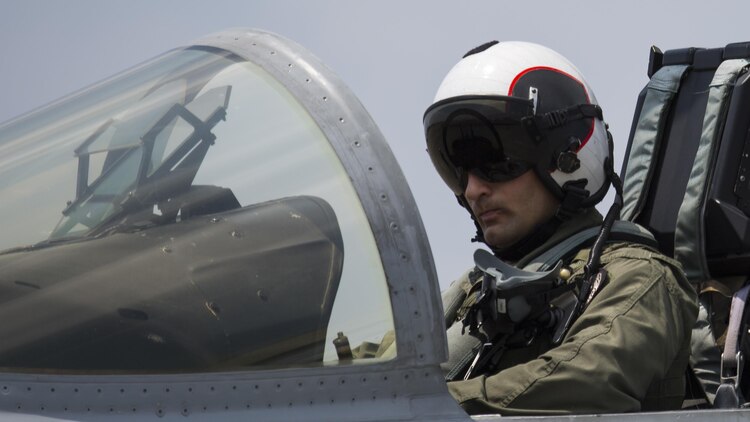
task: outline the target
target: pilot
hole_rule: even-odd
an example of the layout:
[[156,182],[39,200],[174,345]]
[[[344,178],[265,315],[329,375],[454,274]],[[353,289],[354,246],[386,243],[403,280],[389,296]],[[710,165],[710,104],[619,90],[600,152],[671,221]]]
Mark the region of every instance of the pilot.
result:
[[[494,413],[516,415],[603,413],[680,409],[683,399],[691,329],[697,315],[696,294],[676,261],[666,257],[638,237],[619,233],[611,228],[621,205],[621,186],[612,164],[612,141],[593,93],[576,67],[553,50],[532,43],[492,41],[471,50],[448,72],[424,118],[428,151],[435,168],[477,225],[476,241],[483,242],[500,261],[553,280],[549,291],[531,293],[518,289],[510,293],[500,290],[502,275],[492,278],[497,291],[485,290],[488,274],[475,267],[454,282],[443,294],[451,360],[444,365],[450,393],[469,414]],[[613,183],[619,194],[606,219],[594,207]],[[548,275],[538,271],[537,262],[545,256],[561,256],[562,268]],[[584,243],[576,235],[587,229],[596,235]],[[514,298],[525,296],[522,308]]]

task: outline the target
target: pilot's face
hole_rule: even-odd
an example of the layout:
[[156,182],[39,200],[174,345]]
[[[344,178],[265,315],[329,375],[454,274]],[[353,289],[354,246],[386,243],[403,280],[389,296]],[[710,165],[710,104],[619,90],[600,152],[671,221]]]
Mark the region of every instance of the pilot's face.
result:
[[528,171],[517,178],[503,182],[492,182],[484,180],[469,172],[468,181],[464,194],[483,231],[486,242],[493,247],[503,250],[517,242],[530,233],[534,228],[550,219],[555,213],[559,205],[559,200],[545,188],[538,176],[532,171]]

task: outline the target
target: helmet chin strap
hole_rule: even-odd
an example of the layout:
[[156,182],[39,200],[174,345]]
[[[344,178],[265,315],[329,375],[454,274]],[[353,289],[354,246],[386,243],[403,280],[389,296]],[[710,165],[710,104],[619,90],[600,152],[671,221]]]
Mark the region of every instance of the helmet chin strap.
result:
[[[498,258],[510,262],[516,262],[541,245],[554,234],[561,224],[578,214],[584,208],[580,205],[589,197],[589,192],[585,189],[586,181],[585,179],[566,182],[562,188],[564,195],[559,207],[553,217],[538,226],[530,233],[509,247],[500,249],[488,243],[484,237],[483,231],[464,196],[457,196],[459,204],[469,212],[477,230],[475,235],[470,241],[475,242],[481,242],[486,244]],[[612,168],[611,162],[608,158],[605,164],[605,171],[609,179],[614,182],[619,180]],[[602,237],[600,233],[601,244],[606,241],[609,230]],[[616,191],[621,192],[622,189],[616,186]],[[611,228],[613,221],[609,223],[608,228]],[[620,214],[618,209],[615,214]]]
[[[611,133],[606,130],[609,150],[609,155],[603,163],[603,169],[605,176],[605,184],[597,192],[591,193],[585,189],[587,183],[585,179],[567,181],[562,187],[563,196],[560,204],[553,218],[539,226],[532,232],[515,244],[499,253],[493,247],[493,252],[502,259],[516,261],[543,244],[557,229],[563,222],[569,220],[586,208],[594,205],[584,205],[587,201],[591,202],[592,194],[596,204],[605,195],[610,183],[614,186],[616,195],[615,200],[605,218],[596,240],[591,250],[589,260],[586,266],[586,274],[594,274],[601,268],[599,260],[603,247],[607,240],[615,220],[618,219],[623,202],[622,197],[622,183],[614,169],[612,160],[614,147]],[[479,233],[481,233],[481,229],[472,214]],[[594,110],[598,112],[601,119],[601,110],[597,106]]]
[[496,256],[503,260],[510,262],[516,262],[541,245],[555,233],[564,220],[562,220],[555,215],[543,224],[539,225],[529,234],[514,244],[502,250],[491,247]]
[[604,167],[605,173],[615,190],[615,197],[614,201],[605,217],[599,233],[591,249],[588,261],[584,268],[587,277],[596,273],[602,267],[599,261],[603,247],[607,240],[615,220],[620,219],[620,212],[623,206],[623,187],[621,179],[614,170],[612,157],[613,149],[613,141],[611,136],[608,131],[608,141],[610,152],[609,156],[605,160]]
[[513,262],[517,261],[530,252],[544,243],[558,228],[565,220],[560,218],[557,214],[544,223],[536,227],[533,231],[523,238],[509,247],[501,249],[489,244],[484,237],[483,231],[467,202],[463,195],[457,197],[459,203],[468,211],[471,216],[476,228],[476,235],[470,240],[473,242],[480,242],[486,244],[498,258],[509,262]]
[[516,262],[543,244],[555,233],[562,223],[570,219],[581,212],[583,208],[581,205],[585,199],[589,197],[589,192],[584,188],[586,184],[586,179],[566,182],[563,188],[564,196],[555,214],[547,221],[539,225],[530,233],[512,245],[501,250],[488,245],[499,258],[512,262]]
[[[484,237],[483,231],[464,196],[457,196],[458,203],[468,211],[476,227],[476,234],[470,241],[485,243],[498,258],[511,262],[515,262],[541,245],[558,229],[561,224],[579,213],[584,208],[582,205],[586,199],[590,198],[590,193],[585,189],[586,179],[580,179],[566,182],[562,188],[563,198],[554,216],[547,221],[538,226],[529,234],[514,244],[506,248],[500,249],[488,243]],[[618,219],[623,204],[622,193],[623,189],[621,180],[614,170],[612,158],[613,150],[613,141],[611,134],[607,131],[608,144],[610,152],[604,163],[603,170],[606,176],[605,186],[612,184],[615,189],[615,200],[605,218],[598,236],[592,247],[589,260],[585,267],[587,274],[593,274],[599,269],[600,265],[599,259],[602,249],[608,238],[614,220]],[[607,189],[602,188],[596,195],[605,194]]]
[[582,204],[590,195],[589,191],[585,189],[587,181],[583,178],[578,180],[568,181],[562,186],[563,196],[561,203],[556,212],[555,216],[562,221],[568,220],[572,217],[580,212],[583,208]]

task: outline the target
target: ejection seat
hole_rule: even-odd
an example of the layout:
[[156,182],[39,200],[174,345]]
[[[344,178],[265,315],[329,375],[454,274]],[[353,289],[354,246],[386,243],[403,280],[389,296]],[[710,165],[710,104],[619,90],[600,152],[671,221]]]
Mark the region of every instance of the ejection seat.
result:
[[649,82],[639,95],[623,167],[624,201],[621,218],[645,226],[653,232],[663,252],[679,260],[699,293],[700,311],[693,333],[686,407],[703,403],[703,407],[741,407],[750,390],[750,377],[744,356],[750,352],[750,336],[746,330],[748,316],[743,316],[750,272],[750,104],[750,41],[713,49],[691,48],[662,51],[652,46],[648,71]]

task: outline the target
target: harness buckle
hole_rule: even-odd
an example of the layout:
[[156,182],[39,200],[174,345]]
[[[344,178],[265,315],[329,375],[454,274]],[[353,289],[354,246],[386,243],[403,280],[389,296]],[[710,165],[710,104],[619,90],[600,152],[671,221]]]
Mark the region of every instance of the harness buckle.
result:
[[722,353],[721,357],[720,376],[721,384],[727,384],[731,383],[737,390],[739,387],[739,382],[741,378],[744,359],[741,351],[737,351],[736,355],[727,357]]

